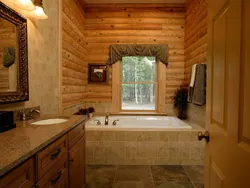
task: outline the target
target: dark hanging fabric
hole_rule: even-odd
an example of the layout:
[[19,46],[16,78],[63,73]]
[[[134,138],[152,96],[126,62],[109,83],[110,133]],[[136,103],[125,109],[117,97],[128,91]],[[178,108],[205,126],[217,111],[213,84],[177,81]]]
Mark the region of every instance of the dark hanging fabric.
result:
[[16,57],[15,54],[15,48],[13,47],[6,47],[8,48],[4,48],[3,53],[3,66],[7,68],[9,68],[13,63],[14,65]]
[[206,67],[207,69],[206,64],[198,64],[196,68],[196,73],[195,84],[193,90],[192,103],[199,105],[204,105],[206,102]]
[[165,64],[168,64],[168,45],[162,44],[116,44],[114,45],[110,45],[110,56],[108,62],[107,60],[107,65],[110,65],[122,60],[122,57],[127,56],[155,56],[157,59],[158,60]]

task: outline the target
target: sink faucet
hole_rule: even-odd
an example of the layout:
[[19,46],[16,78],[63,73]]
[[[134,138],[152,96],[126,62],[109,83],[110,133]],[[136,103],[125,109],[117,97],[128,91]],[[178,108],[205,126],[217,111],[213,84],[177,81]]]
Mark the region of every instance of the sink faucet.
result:
[[40,111],[34,108],[32,108],[29,112],[29,114],[28,112],[26,116],[25,110],[21,110],[19,113],[20,115],[20,120],[24,121],[28,120],[33,119],[33,118],[32,114],[35,113],[36,113],[40,115]]
[[108,120],[110,113],[106,113],[105,120],[105,125],[108,125],[109,120]]

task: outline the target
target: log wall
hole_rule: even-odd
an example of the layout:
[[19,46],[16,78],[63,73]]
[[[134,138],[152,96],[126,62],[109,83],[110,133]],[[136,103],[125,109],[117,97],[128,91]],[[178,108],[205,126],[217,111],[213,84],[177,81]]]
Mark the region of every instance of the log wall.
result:
[[[207,4],[207,0],[186,0],[186,25],[185,48],[185,85],[188,86],[190,82],[192,65],[199,63],[205,63],[207,59]],[[189,103],[188,106],[188,122],[191,123],[196,124],[202,127],[205,127],[205,112],[206,106],[199,106]]]
[[[109,57],[109,44],[123,44],[127,43],[146,44],[169,44],[169,64],[166,69],[166,92],[165,94],[167,103],[172,101],[171,97],[175,91],[184,81],[184,48],[185,26],[185,9],[184,4],[177,4],[173,5],[169,4],[112,4],[110,5],[99,4],[87,5],[85,12],[85,30],[87,54],[86,63],[100,63],[105,64]],[[110,70],[109,81],[109,85],[87,85],[85,101],[88,102],[111,102],[112,98],[111,72]]]
[[62,47],[61,78],[61,99],[63,111],[67,108],[73,108],[78,105],[82,103],[86,95],[87,76],[87,65],[86,58],[87,54],[86,49],[86,39],[84,33],[85,28],[84,5],[77,0],[62,0],[62,13],[61,17],[62,23],[62,33],[61,31],[62,39]]
[[185,83],[187,86],[190,82],[191,72],[192,65],[193,65],[197,63],[202,63],[206,62],[207,58],[207,0],[187,0],[186,3],[186,26],[185,47]]

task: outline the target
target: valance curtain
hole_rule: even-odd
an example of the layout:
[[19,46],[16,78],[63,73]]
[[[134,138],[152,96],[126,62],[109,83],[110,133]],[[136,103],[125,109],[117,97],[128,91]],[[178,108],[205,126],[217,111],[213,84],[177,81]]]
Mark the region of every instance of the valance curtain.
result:
[[158,60],[165,64],[168,64],[168,45],[162,44],[116,44],[114,45],[110,45],[110,56],[108,62],[107,60],[107,65],[110,65],[122,60],[122,57],[127,56],[155,56],[157,59]]

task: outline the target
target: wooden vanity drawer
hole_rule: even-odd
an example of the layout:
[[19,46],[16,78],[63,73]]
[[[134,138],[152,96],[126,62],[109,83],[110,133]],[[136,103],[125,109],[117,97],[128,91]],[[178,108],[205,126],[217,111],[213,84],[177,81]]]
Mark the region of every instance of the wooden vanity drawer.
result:
[[71,130],[68,134],[69,144],[69,149],[73,147],[81,138],[83,135],[84,137],[85,131],[85,122],[83,122]]
[[32,188],[35,183],[35,177],[34,164],[35,166],[34,160],[35,159],[31,158],[6,175],[0,179],[0,188]]
[[67,154],[67,135],[66,135],[64,136],[63,136],[48,146],[38,153],[37,154],[37,181],[38,181],[59,161],[63,156]]
[[64,155],[58,162],[42,179],[37,185],[36,187],[39,188],[51,188],[49,187],[58,188],[67,188],[68,186],[68,162],[67,155]]

